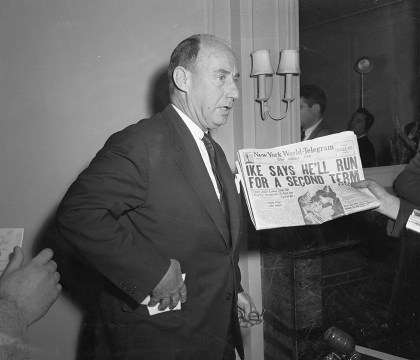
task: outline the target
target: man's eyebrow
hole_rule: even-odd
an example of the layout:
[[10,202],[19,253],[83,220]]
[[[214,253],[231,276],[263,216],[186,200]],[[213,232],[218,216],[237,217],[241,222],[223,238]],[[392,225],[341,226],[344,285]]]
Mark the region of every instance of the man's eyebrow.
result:
[[[231,72],[227,70],[223,69],[219,69],[214,72],[216,73],[221,73],[225,75],[229,75]],[[239,78],[240,76],[239,72],[233,75],[234,78]]]

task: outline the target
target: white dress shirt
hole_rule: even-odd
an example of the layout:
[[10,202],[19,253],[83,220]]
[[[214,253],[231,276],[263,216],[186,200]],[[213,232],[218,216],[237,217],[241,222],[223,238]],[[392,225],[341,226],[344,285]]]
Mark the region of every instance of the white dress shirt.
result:
[[313,125],[306,129],[305,130],[305,135],[302,141],[303,141],[307,140],[315,129],[323,120],[323,118],[320,119],[320,120]]
[[215,176],[212,169],[208,153],[204,143],[202,140],[204,133],[200,127],[193,122],[190,118],[174,105],[172,104],[174,108],[178,113],[190,131],[197,145],[205,165],[214,187],[216,193],[220,202],[220,195],[217,184]]

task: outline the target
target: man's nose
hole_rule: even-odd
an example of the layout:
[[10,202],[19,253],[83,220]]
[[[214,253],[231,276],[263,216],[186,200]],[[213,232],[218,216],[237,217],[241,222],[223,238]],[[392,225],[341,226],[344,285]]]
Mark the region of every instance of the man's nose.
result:
[[229,88],[226,95],[227,95],[227,97],[234,99],[238,99],[240,95],[238,87],[236,82],[233,81],[229,87]]

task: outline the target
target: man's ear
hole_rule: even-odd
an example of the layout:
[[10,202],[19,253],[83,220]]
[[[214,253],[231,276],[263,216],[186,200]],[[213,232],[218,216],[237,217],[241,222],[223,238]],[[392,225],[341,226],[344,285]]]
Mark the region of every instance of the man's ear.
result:
[[172,74],[174,83],[178,89],[186,93],[189,89],[190,78],[191,74],[188,70],[181,66],[177,66]]
[[311,107],[314,114],[316,113],[320,113],[321,109],[319,104],[316,103]]

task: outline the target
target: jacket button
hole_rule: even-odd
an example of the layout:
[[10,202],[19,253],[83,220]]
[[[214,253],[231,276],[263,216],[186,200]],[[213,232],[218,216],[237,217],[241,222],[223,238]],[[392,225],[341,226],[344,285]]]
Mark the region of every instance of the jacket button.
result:
[[227,301],[228,300],[231,300],[232,298],[232,293],[228,293],[226,296]]

